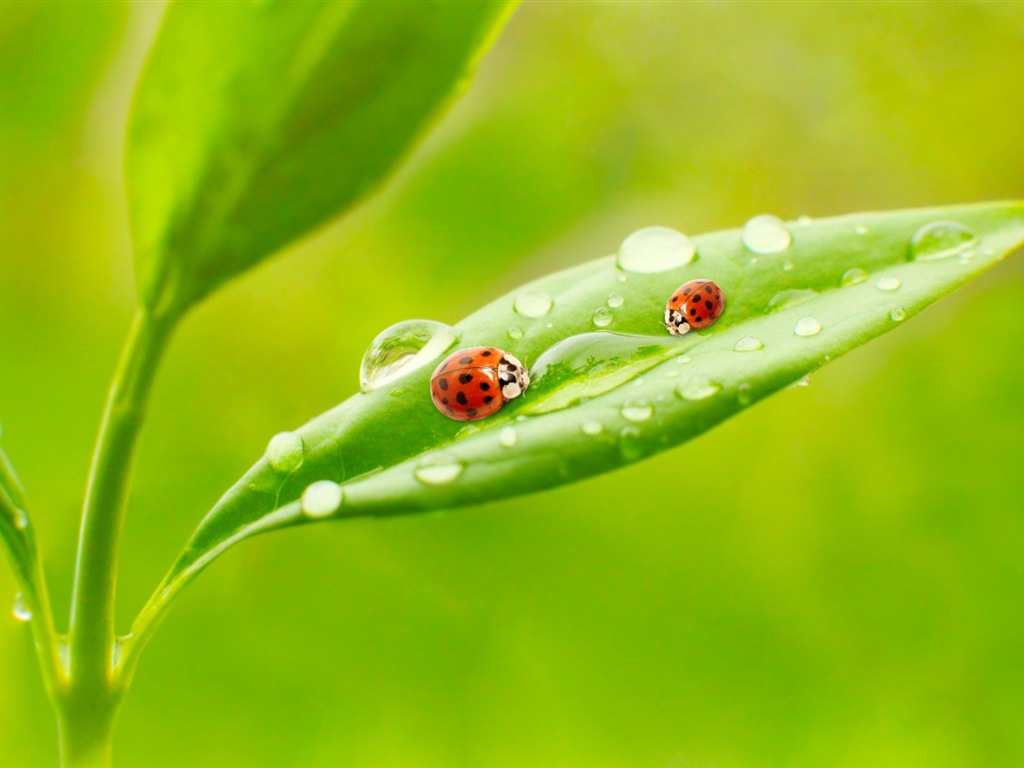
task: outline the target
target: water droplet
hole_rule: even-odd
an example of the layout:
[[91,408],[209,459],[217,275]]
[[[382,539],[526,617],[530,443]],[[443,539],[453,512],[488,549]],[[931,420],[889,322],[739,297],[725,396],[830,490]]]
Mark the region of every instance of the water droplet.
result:
[[680,374],[679,370],[669,370],[664,374],[668,378],[677,378]]
[[626,461],[635,461],[643,457],[646,452],[643,444],[640,430],[634,426],[626,426],[619,432],[619,449],[621,457]]
[[788,386],[787,389],[802,388],[808,387],[810,382],[809,375],[805,375]]
[[799,319],[794,328],[794,334],[798,336],[805,337],[816,335],[822,330],[822,326],[815,318],[807,316]]
[[811,289],[787,289],[777,293],[769,300],[768,307],[770,311],[776,311],[801,304],[818,296],[817,292]]
[[617,280],[618,278],[618,282],[623,283],[627,282],[628,278],[625,274],[619,274]]
[[895,291],[901,287],[901,283],[900,279],[894,276],[883,276],[877,281],[876,286],[879,290],[886,291]]
[[847,287],[855,285],[865,281],[869,274],[864,270],[860,268],[852,268],[844,272],[841,278],[840,283],[841,287]]
[[66,674],[71,672],[71,662],[70,643],[66,636],[61,636],[57,644],[59,660]]
[[856,226],[854,231],[858,235],[864,235],[868,234],[869,230],[867,226],[862,224]]
[[643,273],[656,273],[680,267],[692,262],[696,256],[695,247],[686,235],[671,228],[657,226],[638,230],[627,237],[620,246],[617,257],[617,266],[626,272]]
[[16,529],[23,531],[27,529],[29,524],[29,520],[25,510],[18,508],[15,512],[14,524]]
[[458,339],[454,329],[444,324],[428,320],[411,320],[398,323],[381,332],[372,342],[363,357],[360,372],[360,387],[363,392],[369,392],[393,381],[435,360]]
[[603,425],[599,421],[587,419],[581,423],[581,430],[584,434],[592,436],[599,434],[603,431]]
[[515,298],[513,306],[515,312],[525,317],[532,318],[538,318],[543,316],[550,310],[553,305],[553,300],[546,292],[538,290],[529,290],[518,294]]
[[513,326],[508,329],[508,335],[510,339],[517,340],[522,338],[523,333],[522,329],[516,326]]
[[505,426],[499,433],[498,441],[501,446],[509,448],[513,447],[517,441],[517,434],[514,427],[510,426]]
[[676,386],[675,391],[677,396],[685,400],[696,401],[705,399],[714,395],[720,391],[720,385],[707,379],[694,376],[682,378]]
[[742,232],[742,240],[745,246],[752,252],[763,254],[779,253],[788,248],[792,241],[791,234],[783,221],[773,215],[760,215],[752,218],[744,225]]
[[633,383],[634,387],[638,387],[636,388],[642,387],[645,385],[645,381],[642,377],[638,377]]
[[311,518],[321,518],[329,516],[338,510],[343,500],[343,490],[338,483],[328,480],[321,480],[310,484],[303,493],[300,501],[302,513]]
[[937,221],[921,227],[912,237],[909,249],[909,259],[920,261],[941,259],[960,254],[976,245],[979,241],[975,234],[962,225],[951,221]]
[[809,226],[813,223],[813,219],[809,216],[805,215],[801,215],[796,221],[797,225],[801,227],[805,227]]
[[628,421],[640,423],[647,420],[653,415],[653,407],[646,401],[640,399],[635,401],[628,401],[621,407],[620,412],[623,418]]
[[742,405],[749,405],[752,400],[752,386],[748,383],[740,383],[737,388],[737,400]]
[[676,358],[675,362],[679,365],[688,364],[691,360],[691,358],[685,355],[683,355]]
[[794,267],[793,261],[787,260],[783,262],[782,267],[783,271],[791,271]]
[[758,351],[764,348],[764,345],[762,341],[752,336],[745,336],[738,340],[734,346],[734,350],[740,352]]
[[32,614],[25,604],[22,593],[18,593],[15,597],[13,607],[13,615],[15,619],[21,622],[27,622],[32,618]]
[[593,314],[593,324],[598,327],[606,327],[610,325],[613,319],[613,314],[607,307],[598,307]]
[[527,416],[523,415],[517,415],[515,420],[519,423],[523,423],[523,422],[527,421]]
[[451,482],[460,476],[464,468],[463,464],[458,462],[439,459],[421,465],[414,470],[414,477],[419,481],[427,485],[443,485]]
[[892,320],[898,322],[904,320],[906,317],[906,311],[901,307],[895,307],[890,310],[889,315]]
[[608,306],[612,308],[617,308],[621,307],[624,303],[624,298],[619,294],[613,292],[609,294],[607,301]]
[[300,467],[304,459],[304,444],[302,438],[294,432],[282,432],[273,436],[269,442],[266,451],[267,461],[275,471],[283,473],[291,473]]

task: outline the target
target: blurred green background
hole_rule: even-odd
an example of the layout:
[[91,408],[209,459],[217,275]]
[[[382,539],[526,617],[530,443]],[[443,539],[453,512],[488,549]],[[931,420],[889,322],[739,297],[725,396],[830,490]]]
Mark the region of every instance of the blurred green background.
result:
[[[787,766],[1024,766],[1024,412],[1021,401],[1024,266],[1017,256],[892,333],[687,445],[617,473],[559,490],[448,515],[303,527],[248,542],[219,561],[183,597],[147,652],[119,722],[115,762],[122,766]],[[190,315],[174,343],[155,394],[127,521],[119,587],[119,626],[124,630],[206,509],[261,453],[271,434],[300,424],[357,391],[360,354],[377,332],[397,320],[421,316],[452,322],[531,277],[611,252],[633,228],[662,223],[692,233],[736,226],[762,211],[785,217],[1024,197],[1024,4],[526,3],[516,13],[470,90],[384,192],[349,218],[232,285]],[[133,288],[120,159],[132,87],[159,19],[159,4],[0,4],[0,412],[4,443],[31,494],[61,624],[65,623],[81,493],[102,400],[132,310]],[[35,668],[27,627],[0,620],[0,766],[55,765],[57,732]],[[703,491],[700,505],[678,501],[694,485]],[[0,592],[13,598],[14,581],[3,567]]]

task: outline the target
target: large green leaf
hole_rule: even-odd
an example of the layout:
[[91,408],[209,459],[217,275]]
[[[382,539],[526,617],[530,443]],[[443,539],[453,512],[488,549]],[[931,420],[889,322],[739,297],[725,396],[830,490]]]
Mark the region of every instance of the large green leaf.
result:
[[172,3],[137,92],[127,150],[128,184],[139,288],[143,303],[158,315],[179,313],[223,283],[364,198],[381,182],[445,105],[468,84],[469,74],[513,6],[508,2],[410,2],[376,3],[368,1]]
[[[787,224],[793,244],[774,254],[754,253],[745,245],[741,229],[694,237],[697,255],[691,263],[655,273],[627,272],[612,255],[541,279],[486,306],[456,326],[452,344],[438,344],[421,366],[378,388],[354,396],[291,434],[272,441],[271,462],[265,456],[222,498],[203,522],[140,618],[140,630],[161,613],[172,596],[214,558],[235,542],[267,530],[324,519],[304,513],[298,498],[315,481],[327,501],[340,490],[344,500],[326,518],[400,514],[455,507],[536,491],[604,472],[683,443],[762,398],[797,381],[835,357],[898,326],[928,305],[991,266],[1024,241],[1024,203],[998,203],[861,215]],[[534,381],[525,394],[488,419],[467,426],[440,415],[430,402],[428,381],[438,357],[453,346],[497,345],[530,364]],[[711,328],[672,338],[661,325],[666,300],[681,282],[698,277],[715,279],[726,295],[726,312]],[[943,221],[960,223],[940,225],[919,244],[929,258],[912,258],[911,241],[923,226]],[[521,299],[542,292],[552,299],[551,309],[536,317],[523,316],[515,307],[537,315],[546,302]]]

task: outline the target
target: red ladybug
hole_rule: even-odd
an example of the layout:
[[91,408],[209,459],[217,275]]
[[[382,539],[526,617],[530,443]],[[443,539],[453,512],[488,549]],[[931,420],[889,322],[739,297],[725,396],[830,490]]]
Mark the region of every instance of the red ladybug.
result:
[[444,360],[433,373],[430,384],[433,403],[442,413],[455,420],[464,421],[482,419],[498,411],[506,401],[516,398],[529,386],[530,381],[528,371],[515,357],[499,349],[491,347],[475,347],[455,352]]
[[697,279],[686,282],[675,291],[667,303],[664,317],[665,325],[672,335],[683,335],[691,329],[702,329],[708,327],[721,316],[725,305],[722,292],[718,285],[711,280]]

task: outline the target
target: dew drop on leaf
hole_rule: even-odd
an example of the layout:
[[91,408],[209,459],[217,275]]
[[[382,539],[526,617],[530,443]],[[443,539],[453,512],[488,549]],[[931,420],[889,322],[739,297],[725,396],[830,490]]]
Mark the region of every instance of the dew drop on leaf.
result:
[[862,224],[856,226],[854,231],[858,235],[862,236],[868,234],[869,230],[867,226]]
[[598,327],[603,328],[609,326],[613,319],[613,314],[607,307],[598,307],[593,314],[593,324]]
[[25,604],[23,594],[19,593],[15,596],[12,613],[15,619],[21,622],[27,622],[32,618],[32,614]]
[[304,444],[302,438],[294,432],[282,432],[273,436],[269,442],[266,451],[267,461],[275,471],[283,473],[291,473],[302,465],[304,458]]
[[509,448],[513,447],[517,441],[517,434],[514,427],[510,426],[506,426],[499,432],[498,441],[501,446]]
[[864,270],[860,268],[851,268],[844,272],[840,280],[841,287],[847,287],[855,285],[865,281],[869,274]]
[[690,401],[697,401],[706,399],[718,393],[721,388],[719,384],[702,377],[696,376],[688,376],[681,379],[677,384],[675,388],[676,395],[682,399]]
[[750,384],[745,382],[738,385],[737,390],[737,400],[742,405],[749,405],[752,400],[752,388]]
[[617,265],[622,271],[638,273],[657,273],[680,267],[690,263],[696,258],[696,249],[688,237],[682,233],[667,227],[656,226],[638,230],[627,237],[620,246],[617,257]]
[[15,510],[14,522],[15,528],[21,531],[28,529],[29,521],[26,512],[22,509],[19,508]]
[[329,516],[336,512],[342,504],[343,498],[343,490],[339,484],[329,480],[321,480],[313,483],[306,488],[301,497],[301,509],[304,515],[311,518],[321,518]]
[[627,461],[635,461],[641,459],[646,454],[640,430],[634,426],[626,426],[619,432],[619,451],[622,458]]
[[818,334],[822,329],[822,324],[813,317],[807,316],[798,320],[794,328],[794,334],[803,337],[808,337]]
[[614,292],[609,294],[607,301],[608,306],[613,309],[621,307],[624,303],[624,298],[619,294]]
[[917,230],[911,239],[908,253],[910,260],[923,261],[941,259],[960,254],[978,244],[978,238],[974,233],[962,225],[951,221],[938,221],[926,225]]
[[892,320],[898,322],[904,320],[906,317],[906,311],[901,307],[895,307],[890,310],[889,315]]
[[782,252],[788,248],[792,241],[791,234],[783,221],[774,216],[765,214],[753,217],[744,225],[742,232],[742,240],[747,249],[755,253],[764,254],[770,254]]
[[621,407],[620,412],[623,418],[629,421],[639,423],[647,420],[653,415],[653,408],[647,401],[641,400],[628,401]]
[[451,462],[432,462],[424,464],[414,469],[414,477],[423,484],[430,485],[443,485],[452,482],[460,476],[464,469],[463,463],[453,461]]
[[749,336],[745,336],[737,341],[733,349],[738,352],[758,351],[764,348],[763,342],[755,337]]
[[381,332],[373,341],[363,356],[360,372],[360,387],[363,392],[372,391],[434,361],[458,339],[457,334],[451,326],[428,320],[410,320],[398,323]]
[[588,419],[583,421],[580,426],[581,430],[584,434],[592,436],[599,434],[603,431],[603,425],[597,420]]
[[549,294],[545,292],[537,290],[530,290],[519,293],[515,298],[513,304],[513,308],[516,313],[527,318],[538,318],[544,316],[550,310],[553,305],[553,301]]
[[513,326],[509,328],[507,333],[510,339],[517,340],[522,338],[523,334],[522,329],[517,326]]
[[901,283],[900,279],[894,276],[883,276],[876,282],[876,286],[879,290],[886,291],[895,291],[901,287]]

